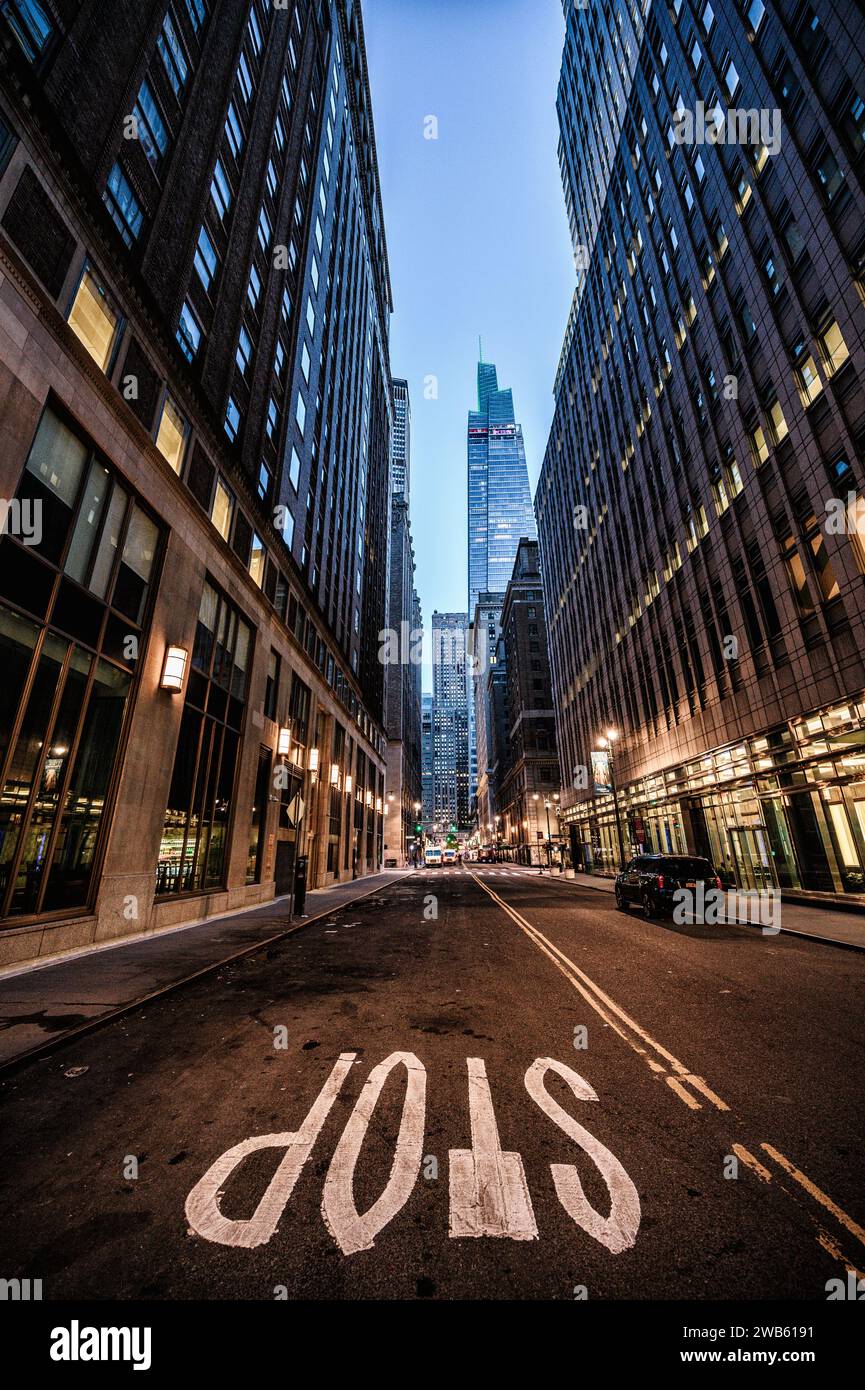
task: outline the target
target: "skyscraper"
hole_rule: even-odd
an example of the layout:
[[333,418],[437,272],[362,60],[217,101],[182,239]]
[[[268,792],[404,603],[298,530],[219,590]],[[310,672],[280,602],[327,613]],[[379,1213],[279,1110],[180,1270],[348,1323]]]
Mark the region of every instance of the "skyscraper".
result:
[[[861,750],[865,729],[865,382],[865,20],[860,7],[832,0],[817,5],[778,3],[630,5],[618,1],[605,7],[565,5],[567,28],[558,98],[561,161],[579,277],[556,385],[556,410],[536,499],[560,755],[573,854],[580,863],[606,868],[639,849],[705,854],[740,887],[855,896],[865,891],[865,794]],[[615,726],[614,762],[618,815],[605,766],[586,784],[593,752],[608,726]]]
[[407,380],[395,378],[393,382],[393,402],[394,408],[392,446],[392,490],[394,494],[404,493],[408,498],[410,487],[411,412],[408,384]]
[[429,693],[423,693],[421,724],[422,729],[421,752],[422,780],[422,813],[421,817],[425,832],[429,833],[434,823],[434,753],[433,730],[433,696]]
[[473,720],[476,781],[475,800],[478,825],[482,833],[493,820],[495,813],[495,787],[492,771],[493,746],[492,729],[491,687],[488,678],[490,668],[495,665],[497,644],[501,631],[501,615],[505,594],[481,592],[475,607],[470,633],[472,662],[472,688],[470,698],[474,701]]
[[452,823],[465,830],[469,824],[469,785],[467,669],[467,618],[465,613],[434,613],[432,630],[433,692],[433,745],[434,821],[448,828]]
[[[410,445],[407,391],[403,392],[400,435],[395,432],[392,473],[402,470],[402,487],[392,489],[390,504],[391,511],[388,628],[397,640],[386,649],[385,680],[385,723],[387,742],[385,861],[403,866],[412,861],[416,825],[422,792],[421,763],[421,687],[420,637],[422,621],[419,598],[414,587],[415,564],[407,490],[406,462]],[[394,381],[395,415],[404,383]]]
[[468,491],[468,615],[472,615],[481,591],[504,592],[510,579],[520,538],[536,539],[537,534],[521,426],[516,423],[511,389],[498,389],[496,365],[479,361],[477,371],[478,410],[469,412],[467,437]]
[[146,931],[270,899],[290,889],[296,853],[309,854],[311,887],[377,868],[381,858],[384,762],[383,677],[376,639],[385,619],[391,413],[388,341],[391,296],[360,5],[346,0],[274,5],[261,0],[142,0],[136,5],[10,0],[0,6],[0,256],[3,290],[0,398],[4,402],[0,495],[43,518],[38,537],[8,526],[0,544],[0,637],[7,705],[0,734],[0,928],[38,923],[40,931],[21,937],[20,956]]

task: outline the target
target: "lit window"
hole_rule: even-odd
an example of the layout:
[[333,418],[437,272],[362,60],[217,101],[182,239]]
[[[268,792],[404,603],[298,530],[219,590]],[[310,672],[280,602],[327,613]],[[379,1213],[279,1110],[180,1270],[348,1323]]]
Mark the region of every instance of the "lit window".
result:
[[819,337],[828,371],[833,372],[846,361],[849,352],[837,322],[833,320]]
[[180,320],[177,335],[177,339],[186,358],[191,362],[197,353],[200,345],[201,337],[201,329],[195,317],[189,302],[185,301],[181,311]]
[[195,269],[205,290],[209,289],[217,267],[217,256],[214,246],[204,225],[201,225],[194,260]]
[[225,431],[230,441],[235,442],[240,427],[241,417],[239,408],[233,397],[229,397],[224,424]]
[[797,383],[802,404],[807,407],[822,391],[822,385],[813,356],[809,355],[797,368]]
[[68,317],[70,327],[102,370],[108,371],[119,336],[121,321],[120,316],[109,300],[105,290],[94,276],[89,268],[85,268]]
[[750,441],[753,459],[756,467],[761,466],[767,459],[769,455],[769,450],[763,427],[759,426],[750,433]]
[[165,70],[175,94],[179,97],[186,82],[188,74],[188,64],[170,14],[166,13],[163,23],[162,30],[156,42]]
[[143,221],[142,211],[134,195],[131,187],[119,163],[115,163],[108,177],[107,184],[103,199],[126,245],[131,247],[135,239],[139,236]]
[[157,447],[177,474],[181,472],[188,429],[187,422],[170,396],[166,396],[156,440]]
[[220,476],[217,480],[211,512],[211,520],[222,537],[227,541],[229,537],[234,504],[233,496]]
[[45,6],[37,0],[4,0],[0,9],[13,31],[29,60],[34,63],[45,51],[54,32],[54,27]]
[[769,414],[774,442],[778,443],[786,437],[788,433],[788,426],[781,405],[779,401],[775,401],[770,408]]
[[136,119],[138,139],[152,165],[158,167],[161,157],[165,154],[168,144],[168,133],[147,81],[142,81],[134,111]]
[[249,572],[254,581],[260,588],[263,584],[266,552],[263,542],[257,534],[253,534],[251,554],[249,564]]

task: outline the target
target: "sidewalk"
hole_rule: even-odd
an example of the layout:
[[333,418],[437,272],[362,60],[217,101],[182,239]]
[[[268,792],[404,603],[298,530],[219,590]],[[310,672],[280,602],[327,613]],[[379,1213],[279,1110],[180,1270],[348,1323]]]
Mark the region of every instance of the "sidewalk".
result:
[[[819,905],[813,906],[785,900],[782,895],[780,918],[781,933],[801,936],[825,943],[865,950],[865,914],[847,910],[837,910]],[[567,879],[562,875],[553,875],[554,879],[567,887],[588,887],[611,893],[615,892],[613,878],[579,873],[572,879]],[[727,894],[732,914],[734,894]],[[751,926],[750,922],[744,921],[740,925]],[[631,911],[639,911],[635,906]]]
[[289,921],[289,897],[279,898],[256,908],[212,918],[199,924],[177,927],[136,939],[87,948],[53,961],[33,963],[0,975],[0,1068],[76,1031],[84,1031],[109,1015],[120,1013],[235,956],[257,948],[361,898],[372,896],[413,872],[409,870],[391,870],[309,893],[306,902],[306,917]]

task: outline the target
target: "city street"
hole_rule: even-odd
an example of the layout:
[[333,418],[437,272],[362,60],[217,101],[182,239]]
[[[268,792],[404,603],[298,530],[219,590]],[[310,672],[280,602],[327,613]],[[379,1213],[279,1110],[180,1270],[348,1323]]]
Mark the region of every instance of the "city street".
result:
[[858,1142],[862,1134],[862,995],[865,955],[747,928],[682,926],[621,914],[608,894],[505,865],[468,865],[403,875],[383,890],[102,1027],[9,1075],[0,1084],[4,1275],[43,1280],[43,1298],[773,1299],[827,1300],[827,1282],[864,1267],[865,1221]]

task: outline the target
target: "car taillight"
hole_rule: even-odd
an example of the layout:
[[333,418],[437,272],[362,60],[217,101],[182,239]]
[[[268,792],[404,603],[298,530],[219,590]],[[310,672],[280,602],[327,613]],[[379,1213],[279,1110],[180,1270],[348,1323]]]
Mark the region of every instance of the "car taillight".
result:
[[657,886],[659,890],[664,890],[664,875],[660,873],[657,877]]

